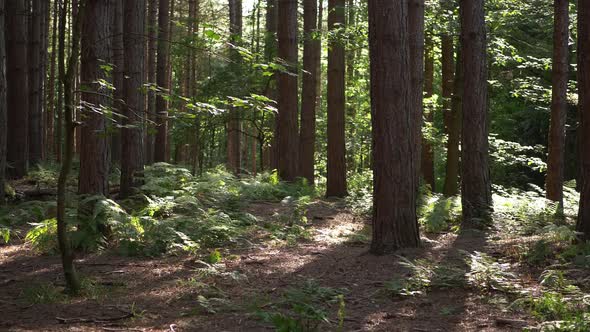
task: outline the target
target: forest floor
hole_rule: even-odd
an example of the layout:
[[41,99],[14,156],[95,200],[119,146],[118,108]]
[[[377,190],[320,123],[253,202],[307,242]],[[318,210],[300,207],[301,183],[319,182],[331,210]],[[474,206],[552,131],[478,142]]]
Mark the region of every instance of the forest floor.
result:
[[[0,331],[287,331],[500,331],[543,330],[543,322],[583,318],[590,302],[588,291],[590,269],[559,263],[553,254],[559,250],[541,240],[539,234],[524,235],[509,228],[514,222],[497,213],[493,225],[486,229],[461,231],[457,228],[435,233],[422,232],[422,248],[400,251],[393,255],[375,256],[368,253],[371,234],[369,219],[351,211],[347,201],[316,199],[306,203],[305,235],[293,241],[274,241],[260,228],[249,228],[244,241],[205,252],[182,252],[154,257],[121,255],[108,250],[78,256],[77,269],[84,278],[84,291],[81,296],[71,297],[64,294],[64,281],[59,256],[39,253],[22,235],[31,229],[31,225],[20,225],[9,244],[0,244]],[[292,209],[278,200],[246,202],[239,208],[262,223],[275,223],[278,215],[293,215]],[[575,322],[579,327],[558,331],[589,331],[585,322]]]
[[[374,256],[368,254],[367,220],[355,217],[337,202],[317,201],[310,205],[308,216],[312,223],[312,239],[291,246],[275,247],[256,242],[251,248],[231,250],[222,262],[210,266],[188,255],[155,259],[143,259],[113,256],[107,254],[90,256],[80,259],[78,266],[81,273],[95,278],[102,287],[94,298],[78,298],[48,303],[30,304],[24,295],[33,284],[63,284],[59,257],[35,255],[22,240],[0,247],[0,329],[14,331],[250,331],[272,330],[271,326],[260,320],[257,313],[280,303],[287,288],[296,289],[312,280],[322,287],[341,291],[344,297],[343,331],[498,331],[519,330],[536,322],[529,317],[506,310],[511,300],[505,293],[488,290],[482,291],[468,286],[464,274],[452,275],[466,267],[465,254],[482,252],[494,257],[500,257],[515,244],[516,239],[506,239],[495,231],[429,235],[424,239],[424,248],[400,252],[396,255]],[[400,256],[412,260],[421,259],[449,273],[441,276],[448,283],[411,296],[394,296],[385,286],[397,276],[410,278],[407,268],[400,264]],[[282,207],[275,203],[256,203],[247,208],[257,217],[267,218]],[[530,271],[516,269],[517,279],[525,282],[524,287],[537,289],[536,278]],[[337,330],[340,323],[336,320],[325,328]]]

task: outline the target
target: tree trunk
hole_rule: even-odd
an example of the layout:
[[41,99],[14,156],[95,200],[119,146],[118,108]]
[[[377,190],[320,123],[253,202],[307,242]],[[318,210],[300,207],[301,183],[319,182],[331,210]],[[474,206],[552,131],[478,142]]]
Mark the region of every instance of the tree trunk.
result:
[[298,84],[297,79],[298,49],[297,34],[298,36],[297,13],[297,0],[280,0],[278,3],[278,25],[278,56],[285,62],[286,70],[290,73],[282,72],[278,73],[278,91],[279,95],[278,102],[278,152],[276,157],[278,158],[278,173],[280,178],[285,181],[294,181],[299,174],[298,169],[299,152],[298,137]]
[[133,189],[138,187],[141,183],[138,178],[143,171],[144,166],[143,155],[143,133],[144,97],[142,93],[144,74],[144,41],[145,21],[145,2],[141,0],[127,0],[124,5],[124,19],[125,23],[124,30],[124,78],[124,94],[126,103],[124,108],[124,126],[122,130],[121,188],[121,197],[127,197],[133,193]]
[[[266,28],[264,52],[265,56],[265,60],[269,63],[274,62],[277,54],[277,40],[278,18],[278,0],[266,0]],[[278,169],[278,114],[276,114],[271,118],[273,125],[273,135],[270,148],[267,147],[268,163],[265,168],[270,168],[271,170]],[[265,95],[270,99],[277,101],[277,94],[276,83],[277,74],[270,76]]]
[[442,48],[441,53],[442,57],[441,61],[442,69],[442,87],[443,109],[443,116],[444,132],[449,135],[449,127],[451,126],[452,110],[451,110],[453,90],[454,64],[455,66],[454,55],[454,44],[452,35],[445,33],[441,36],[441,46]]
[[51,44],[50,69],[48,87],[47,107],[46,118],[46,149],[48,157],[55,157],[55,138],[54,122],[56,105],[55,104],[55,93],[56,71],[57,48],[58,22],[58,11],[59,13],[58,1],[54,1],[53,13],[51,27],[52,31],[51,38]]
[[408,0],[378,2],[369,0],[369,35],[371,79],[371,106],[372,116],[374,189],[373,196],[373,237],[371,245],[371,253],[381,254],[405,247],[417,247],[420,242],[416,211],[417,184],[415,158],[417,150],[413,141],[415,114],[413,104],[409,29],[408,24]]
[[[430,186],[431,192],[436,192],[436,181],[434,167],[434,154],[432,145],[429,139],[422,137],[421,162],[421,172],[425,183]],[[424,80],[424,94],[426,98],[432,98],[434,91],[434,51],[431,37],[429,36],[426,42],[425,53]],[[433,120],[434,109],[432,107],[425,112],[425,120],[432,126],[434,125]]]
[[[72,49],[68,62],[67,73],[65,70],[65,58],[60,56],[66,55],[64,49],[59,50],[60,57],[57,58],[64,70],[60,70],[60,82],[63,87],[65,107],[64,115],[65,119],[65,130],[66,138],[65,153],[58,180],[57,207],[57,230],[58,242],[61,254],[62,262],[67,288],[72,293],[77,293],[80,288],[80,281],[74,263],[74,254],[68,234],[66,216],[66,182],[72,166],[74,142],[74,129],[73,116],[74,100],[72,92],[72,88],[75,77],[74,76],[79,50],[80,28],[83,15],[76,15],[73,29]],[[64,0],[61,17],[65,19],[67,10],[68,0]],[[64,43],[60,43],[60,47],[65,46]],[[65,36],[65,30],[62,36]],[[83,0],[82,7],[85,1]]]
[[576,228],[577,231],[583,234],[583,240],[590,240],[590,2],[581,0],[578,4],[578,83],[580,123],[579,132],[581,172],[580,177],[580,192],[579,213]]
[[[123,30],[124,14],[124,2],[117,0],[112,1],[113,10],[112,21],[112,61],[114,66],[113,73],[113,85],[115,89],[113,93],[114,101],[114,111],[118,114],[122,114],[124,107],[124,82],[127,81],[124,77],[125,62],[124,64],[125,57],[124,44],[123,40],[125,35]],[[122,150],[121,132],[118,125],[122,123],[124,118],[115,116],[114,120],[116,121],[111,129],[111,162],[117,163],[121,162]]]
[[457,49],[456,65],[455,76],[453,84],[453,90],[451,103],[451,107],[449,112],[448,129],[446,173],[443,191],[444,197],[450,197],[458,195],[460,160],[460,144],[462,129],[462,113],[463,79],[461,59],[461,50],[460,45]]
[[[329,43],[328,56],[328,76],[327,99],[328,115],[327,124],[328,128],[327,151],[327,174],[326,197],[344,197],[347,193],[346,160],[345,133],[345,54],[343,42],[337,38],[332,38]],[[344,27],[345,23],[345,0],[328,0],[328,29],[333,32]]]
[[109,172],[108,153],[108,143],[104,107],[108,106],[110,99],[104,96],[109,94],[109,90],[102,88],[98,81],[108,79],[107,73],[102,69],[100,59],[109,59],[109,7],[107,1],[99,0],[87,0],[83,12],[84,19],[82,24],[81,83],[83,91],[81,97],[83,107],[81,111],[83,120],[81,130],[79,194],[108,195],[108,176]]
[[[241,158],[241,153],[240,149],[241,141],[241,126],[239,109],[232,107],[229,114],[227,146],[227,168],[235,174],[240,174]],[[230,57],[234,73],[238,77],[240,77],[240,65],[241,57],[235,47],[241,42],[243,25],[242,10],[242,0],[229,0],[230,35],[230,43],[235,46],[230,46]]]
[[66,75],[65,59],[66,59],[65,53],[66,47],[66,31],[68,7],[69,0],[64,0],[60,9],[58,33],[58,74],[60,78],[60,81],[58,85],[58,98],[56,110],[57,114],[57,118],[55,138],[55,144],[56,160],[60,163],[62,160],[62,130],[64,122],[63,120],[64,106],[64,92],[63,79]]
[[[167,93],[169,92],[168,64],[169,60],[168,45],[169,30],[170,26],[170,0],[159,0],[158,25],[157,63],[157,85]],[[168,142],[168,104],[163,95],[157,95],[156,100],[156,119],[157,131],[155,139],[154,156],[154,160],[158,162],[164,162],[168,161],[166,157],[166,149]]]
[[41,62],[42,44],[41,46],[42,22],[42,7],[41,1],[32,1],[32,10],[30,20],[28,57],[29,65],[29,129],[29,165],[33,166],[38,164],[42,160],[43,150],[43,137],[42,133],[43,123],[42,117],[43,109],[40,96],[42,96]]
[[[148,21],[148,57],[147,61],[148,65],[148,83],[156,85],[156,56],[158,44],[158,25],[157,21],[158,15],[158,0],[149,0]],[[154,162],[154,150],[155,138],[153,133],[151,132],[156,121],[156,93],[150,89],[148,92],[148,121],[146,126],[145,147],[145,160],[148,165]]]
[[310,185],[314,185],[315,179],[314,173],[315,159],[315,142],[316,120],[316,114],[318,87],[317,79],[318,65],[321,50],[317,37],[317,25],[318,13],[317,0],[304,0],[304,32],[305,38],[304,43],[302,96],[301,117],[300,140],[300,166],[301,174],[307,181]]
[[488,220],[493,210],[491,188],[490,171],[488,161],[489,157],[487,95],[486,40],[485,23],[484,0],[461,0],[460,4],[461,16],[461,32],[462,64],[464,79],[464,88],[462,104],[463,115],[462,150],[462,196],[463,222],[467,227]]
[[0,204],[3,204],[5,199],[5,181],[6,159],[7,137],[7,105],[6,94],[7,90],[6,67],[6,58],[5,37],[4,33],[5,29],[5,0],[0,0]]
[[11,0],[6,2],[6,70],[7,82],[11,82],[7,87],[7,161],[11,166],[7,171],[7,175],[12,178],[20,178],[26,175],[28,167],[28,140],[29,90],[28,77],[29,73],[27,51],[27,14],[24,0]]
[[547,199],[558,202],[561,208],[563,205],[563,190],[565,159],[565,143],[567,111],[568,60],[569,22],[569,1],[565,0],[554,0],[554,35],[552,81],[552,89],[551,120],[549,132],[547,169],[546,184],[546,195]]
[[[424,80],[424,17],[425,13],[424,4],[424,0],[408,0],[408,21],[410,53],[410,59],[412,72],[411,76],[412,84],[412,109],[414,116],[413,122],[414,126],[412,134],[412,139],[417,150],[414,156],[415,158],[414,165],[421,165],[422,126],[423,116]],[[416,167],[416,181],[420,184],[420,167]]]

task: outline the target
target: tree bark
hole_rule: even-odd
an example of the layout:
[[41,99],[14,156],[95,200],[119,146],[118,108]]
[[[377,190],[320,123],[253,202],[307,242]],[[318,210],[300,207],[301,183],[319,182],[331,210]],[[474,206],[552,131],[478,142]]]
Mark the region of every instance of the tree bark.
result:
[[[412,85],[411,94],[412,92],[412,110],[414,115],[412,137],[413,143],[417,149],[417,153],[413,156],[415,157],[414,165],[421,165],[422,135],[424,85],[424,17],[425,13],[424,4],[424,0],[408,0],[408,23],[411,67],[412,71],[411,77]],[[420,184],[420,168],[416,167],[416,181]]]
[[[164,90],[164,93],[169,93],[169,80],[168,73],[169,53],[168,42],[170,23],[170,0],[159,0],[158,25],[157,60],[157,83],[158,87]],[[154,158],[155,162],[164,162],[168,161],[166,152],[168,143],[168,103],[162,94],[158,94],[156,98],[156,119],[157,131],[155,139]]]
[[[238,108],[231,107],[229,115],[228,127],[227,150],[227,168],[235,174],[240,174],[241,158],[241,153],[240,149],[241,143],[241,128],[240,113]],[[230,43],[235,46],[230,46],[230,57],[234,74],[237,77],[241,77],[240,68],[241,57],[235,47],[241,42],[243,25],[242,10],[242,0],[229,0],[230,35]]]
[[5,182],[6,160],[7,138],[7,103],[6,96],[7,90],[6,67],[6,61],[5,26],[5,0],[0,0],[0,204],[3,204],[5,199]]
[[578,4],[578,83],[580,123],[579,132],[581,172],[580,177],[580,192],[579,213],[576,228],[577,231],[583,234],[582,238],[587,241],[590,240],[590,2],[581,0]]
[[104,96],[110,92],[106,89],[101,87],[100,80],[108,80],[108,75],[101,67],[101,59],[109,59],[109,7],[107,1],[99,0],[87,0],[83,12],[84,18],[82,26],[81,78],[82,92],[81,96],[83,121],[80,132],[81,136],[80,157],[79,194],[108,195],[108,176],[109,172],[107,131],[104,111],[104,107],[109,105],[110,99]]
[[[264,52],[266,61],[270,63],[274,62],[277,54],[277,50],[278,8],[278,0],[266,0],[266,28]],[[265,168],[270,168],[271,170],[278,169],[278,114],[276,114],[270,118],[273,123],[273,135],[270,148],[267,148],[268,162]],[[278,101],[277,82],[277,75],[273,74],[269,79],[265,95],[271,100]]]
[[[58,60],[61,66],[65,70],[60,70],[60,83],[63,87],[65,107],[64,113],[65,121],[65,133],[66,141],[64,157],[58,180],[57,207],[57,230],[58,242],[61,254],[62,262],[67,288],[72,293],[77,293],[80,288],[80,281],[74,263],[74,254],[68,234],[66,216],[66,191],[67,179],[71,169],[73,159],[74,139],[74,128],[73,118],[74,98],[72,92],[73,83],[75,78],[74,74],[79,51],[80,29],[83,14],[75,17],[73,28],[72,49],[68,62],[67,73],[65,69],[65,50],[60,49]],[[68,0],[64,0],[62,10],[61,17],[65,19],[67,10]],[[82,6],[84,6],[84,0],[82,0]],[[60,47],[65,46],[61,42]],[[65,30],[62,36],[65,36]]]
[[[124,115],[124,82],[127,81],[124,77],[125,62],[124,39],[125,34],[123,29],[124,15],[124,2],[117,0],[111,1],[114,8],[110,8],[113,12],[112,19],[112,61],[114,66],[113,73],[113,82],[114,90],[113,94],[114,100],[114,111],[118,114]],[[118,126],[123,122],[123,117],[115,116],[113,127],[110,131],[111,133],[111,163],[118,163],[121,161],[122,153],[121,131]]]
[[456,67],[454,80],[450,111],[449,110],[448,129],[446,172],[445,181],[443,191],[444,197],[450,197],[458,195],[459,181],[460,157],[460,144],[462,129],[462,111],[463,89],[463,79],[461,59],[461,46],[457,47]]
[[565,150],[567,107],[568,64],[569,18],[569,1],[565,0],[554,0],[554,34],[552,80],[552,88],[551,121],[549,131],[548,154],[546,184],[546,198],[552,201],[558,202],[561,207],[563,206],[563,190],[565,159]]
[[125,105],[124,110],[124,126],[122,130],[121,188],[121,197],[127,197],[132,194],[134,189],[141,185],[138,177],[143,171],[144,166],[143,155],[143,135],[144,97],[142,93],[144,74],[144,42],[145,20],[145,2],[141,0],[127,0],[124,5],[124,18],[125,22],[124,31],[124,75],[125,79],[124,86]]
[[276,157],[278,158],[278,173],[280,178],[285,181],[294,181],[299,174],[298,169],[299,152],[298,137],[298,85],[297,81],[298,46],[297,37],[298,33],[297,18],[297,0],[279,0],[278,3],[278,25],[278,56],[285,64],[287,72],[280,72],[278,75],[278,91],[279,95],[278,102],[278,152]]
[[28,167],[28,143],[29,103],[30,99],[29,92],[29,74],[27,50],[27,17],[25,0],[11,0],[6,2],[6,59],[7,79],[10,83],[7,87],[7,161],[11,166],[7,171],[7,175],[12,178],[20,178],[26,175]]
[[42,133],[43,123],[42,119],[43,109],[40,96],[42,96],[41,57],[42,49],[41,45],[42,23],[42,6],[41,1],[33,1],[30,20],[28,56],[29,66],[29,128],[28,132],[29,136],[29,166],[37,165],[42,160],[43,154],[43,135]]
[[55,156],[55,142],[54,138],[55,132],[54,128],[55,112],[56,107],[55,102],[56,63],[57,55],[58,15],[59,10],[58,1],[54,1],[53,13],[51,25],[52,32],[51,37],[50,73],[49,73],[47,105],[46,120],[46,146],[47,156],[50,158]]
[[[147,61],[148,65],[148,83],[155,85],[156,83],[156,75],[157,69],[156,56],[158,44],[158,0],[149,0],[148,19],[148,57]],[[148,104],[147,108],[148,112],[148,121],[146,127],[147,128],[145,138],[145,160],[148,165],[154,162],[154,150],[155,138],[153,133],[151,132],[156,121],[156,93],[150,89],[148,91]]]
[[[421,172],[425,183],[430,186],[431,192],[436,192],[436,182],[434,166],[434,154],[433,147],[429,140],[422,135],[421,164]],[[424,96],[427,98],[431,98],[434,93],[434,51],[431,37],[429,36],[426,42],[425,52],[424,79]],[[434,125],[433,121],[434,109],[431,108],[425,112],[425,119],[431,126]]]
[[414,101],[412,93],[412,74],[410,54],[410,39],[408,23],[408,0],[378,2],[369,0],[369,36],[371,79],[371,105],[372,117],[374,190],[373,195],[373,237],[371,245],[371,253],[382,254],[406,247],[417,247],[420,242],[416,211],[417,185],[415,157],[417,150],[413,140],[415,114],[413,106]]
[[463,115],[462,150],[462,197],[463,219],[464,225],[469,226],[488,220],[493,209],[491,190],[490,172],[488,161],[489,157],[487,95],[486,40],[484,4],[484,0],[461,0],[460,4],[461,16],[461,32],[462,64],[464,79],[464,88],[462,104]]
[[[327,124],[328,128],[327,151],[327,174],[326,197],[343,197],[347,195],[346,159],[345,134],[345,52],[343,42],[334,36],[329,42],[328,57],[328,72],[327,101],[328,115]],[[333,32],[344,27],[345,23],[345,0],[328,0],[328,29]],[[342,35],[337,32],[337,36]]]
[[316,114],[318,89],[317,76],[319,67],[320,55],[321,50],[317,36],[317,29],[318,13],[317,0],[305,0],[303,4],[304,6],[304,39],[302,98],[300,138],[300,166],[301,174],[307,181],[310,185],[314,185],[315,179],[315,148]]

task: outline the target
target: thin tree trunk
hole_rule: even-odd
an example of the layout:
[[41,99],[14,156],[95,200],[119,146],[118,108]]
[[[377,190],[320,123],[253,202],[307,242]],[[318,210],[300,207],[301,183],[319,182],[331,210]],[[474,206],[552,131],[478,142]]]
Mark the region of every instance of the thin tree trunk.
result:
[[413,104],[409,30],[408,23],[408,0],[380,2],[369,1],[369,35],[371,78],[371,105],[372,115],[374,192],[373,193],[373,237],[371,245],[371,253],[382,254],[406,247],[417,247],[420,242],[416,212],[417,184],[415,158],[417,150],[413,141],[415,114]]
[[[148,83],[156,85],[156,55],[158,44],[158,25],[157,21],[158,13],[158,0],[149,0],[148,21],[148,64]],[[151,132],[156,121],[156,93],[150,89],[148,91],[148,119],[145,140],[145,160],[148,165],[154,162],[154,148],[155,138],[153,133]]]
[[317,81],[318,69],[318,63],[320,60],[320,54],[319,41],[317,38],[317,25],[318,13],[317,0],[304,0],[304,32],[305,38],[304,43],[303,66],[302,100],[301,115],[300,142],[300,166],[301,174],[307,181],[310,185],[314,185],[315,179],[315,146],[316,116],[318,85]]
[[580,209],[578,215],[578,220],[575,230],[583,234],[582,238],[587,241],[590,240],[590,138],[590,1],[580,1],[578,4],[578,82],[580,125],[579,131],[580,137],[580,161],[581,165],[580,170]]
[[[409,33],[410,57],[412,72],[411,76],[412,84],[412,109],[414,116],[413,122],[414,126],[412,134],[412,139],[417,150],[414,163],[416,165],[421,165],[421,149],[422,141],[421,137],[423,117],[424,79],[424,17],[425,13],[424,4],[424,0],[408,0],[408,25]],[[420,184],[420,167],[416,167],[416,181]]]
[[40,97],[42,85],[40,73],[41,61],[41,34],[42,32],[41,1],[32,1],[32,10],[30,20],[28,57],[29,65],[29,132],[29,166],[37,165],[42,159],[43,136],[42,135],[42,112],[43,110]]
[[6,63],[5,30],[5,0],[0,0],[0,204],[3,204],[5,200],[5,180],[6,160],[7,138],[7,93]]
[[55,138],[55,142],[56,160],[61,163],[62,159],[62,130],[64,122],[63,120],[64,96],[63,78],[66,74],[65,60],[66,58],[65,54],[66,46],[66,33],[67,17],[69,0],[64,0],[62,3],[62,7],[60,11],[58,45],[58,74],[60,78],[60,81],[58,85],[58,100],[56,109],[57,113],[57,118]]
[[[74,127],[73,118],[74,98],[72,93],[73,89],[74,73],[77,62],[79,50],[80,28],[83,15],[77,15],[73,27],[73,33],[72,48],[68,63],[67,71],[60,71],[60,82],[63,86],[65,107],[65,130],[66,138],[65,153],[58,180],[57,207],[57,230],[58,242],[61,254],[63,268],[67,287],[70,292],[75,294],[80,290],[80,281],[74,263],[74,254],[68,234],[66,216],[66,191],[67,179],[71,169],[74,152]],[[68,4],[68,0],[64,0],[61,17],[65,18]],[[58,57],[58,60],[65,69],[65,59],[62,57]],[[65,50],[61,49],[59,51],[60,56],[65,54]],[[66,46],[64,43],[60,43],[60,47]],[[84,0],[82,0],[82,6],[84,6]]]
[[[265,45],[264,49],[265,57],[265,61],[269,63],[274,62],[277,52],[278,6],[278,0],[266,0],[266,24]],[[272,169],[278,169],[278,131],[279,127],[278,122],[278,114],[276,114],[270,119],[273,120],[273,135],[270,148],[267,149],[268,160],[268,164],[266,168]],[[273,74],[269,79],[266,95],[269,99],[277,101],[278,94],[276,85],[277,75]]]
[[454,44],[452,35],[445,33],[441,37],[441,46],[442,48],[441,53],[442,57],[441,61],[442,69],[442,83],[443,119],[444,129],[445,133],[449,134],[449,128],[451,125],[452,112],[451,107],[452,101],[454,69],[455,61],[453,61],[454,57]]
[[285,181],[294,181],[299,174],[298,170],[299,166],[298,123],[298,81],[297,76],[292,74],[298,72],[297,68],[298,60],[298,46],[297,37],[298,33],[297,18],[297,0],[280,0],[278,3],[278,21],[281,22],[278,26],[278,56],[285,62],[286,68],[290,73],[282,72],[278,74],[278,90],[279,94],[278,107],[278,152],[276,157],[278,158],[278,173],[280,178]]
[[[241,162],[241,153],[240,149],[241,141],[241,124],[239,118],[240,116],[239,109],[231,107],[228,124],[227,153],[227,166],[229,170],[235,174],[239,174]],[[242,0],[229,0],[230,35],[230,43],[236,46],[240,43],[242,36],[243,19],[242,18]],[[241,58],[237,50],[232,46],[230,46],[230,57],[234,73],[239,80],[241,75],[240,70],[240,64]]]
[[7,86],[7,106],[8,110],[7,117],[7,161],[11,166],[7,171],[7,175],[12,178],[20,178],[26,175],[28,167],[28,122],[30,96],[29,96],[27,43],[28,39],[27,30],[27,14],[24,0],[11,0],[6,2],[6,67],[7,82],[12,83]]
[[578,81],[579,103],[580,125],[579,129],[580,155],[580,178],[581,182],[580,187],[580,192],[579,213],[576,228],[577,231],[583,234],[582,238],[585,240],[590,240],[590,1],[580,1],[578,4]]
[[[425,183],[430,186],[431,191],[436,193],[436,181],[434,167],[434,154],[433,147],[429,140],[422,135],[422,143],[421,172]],[[424,83],[424,96],[427,98],[431,98],[434,93],[434,51],[431,36],[427,37],[425,50]],[[430,108],[425,113],[425,120],[432,126],[434,125],[433,120],[434,109]]]
[[446,172],[445,181],[443,191],[444,197],[450,197],[458,195],[460,162],[460,144],[462,129],[462,115],[463,85],[463,79],[461,59],[461,50],[460,45],[457,49],[456,65],[455,76],[453,84],[453,89],[450,113],[449,111],[448,130]]
[[142,93],[144,74],[144,41],[145,21],[145,2],[141,0],[127,0],[124,5],[124,18],[125,22],[124,31],[124,77],[128,78],[124,82],[124,93],[126,103],[124,109],[124,127],[122,131],[121,187],[121,196],[126,197],[132,194],[134,189],[141,185],[139,178],[144,169],[143,152],[143,133],[144,97]]
[[554,40],[553,53],[552,86],[551,121],[549,132],[548,153],[546,187],[546,195],[547,199],[558,202],[561,207],[563,206],[563,190],[565,159],[565,150],[567,107],[568,62],[569,20],[569,1],[565,0],[554,0]]
[[58,1],[54,1],[53,13],[51,27],[52,32],[51,35],[51,45],[50,68],[48,88],[47,108],[46,117],[46,149],[48,157],[54,157],[55,147],[54,138],[55,132],[54,128],[55,106],[55,92],[56,70],[57,49],[58,21],[58,11],[59,13]]
[[[335,38],[329,41],[330,45],[328,53],[328,78],[327,97],[328,117],[327,122],[328,127],[327,152],[327,174],[326,197],[343,197],[347,195],[346,157],[345,136],[345,54],[343,42]],[[328,0],[328,29],[333,32],[344,27],[345,23],[345,0]]]
[[81,84],[84,88],[81,97],[83,107],[82,112],[84,121],[81,127],[80,165],[79,184],[79,194],[108,195],[108,176],[109,172],[108,153],[108,146],[106,122],[103,108],[109,104],[110,100],[104,96],[110,92],[106,89],[101,87],[100,80],[108,80],[107,73],[101,69],[100,59],[109,59],[109,9],[108,2],[101,0],[87,0],[84,10],[84,22],[82,26],[81,69]]
[[[169,92],[168,79],[168,61],[169,57],[168,50],[168,41],[170,22],[170,0],[159,0],[158,27],[157,62],[157,85],[167,93]],[[155,139],[154,156],[154,160],[158,162],[167,162],[166,149],[168,138],[168,104],[164,96],[159,94],[156,98],[156,115],[157,133]]]
[[[112,25],[112,59],[114,67],[113,72],[113,85],[115,89],[113,93],[114,101],[114,111],[118,114],[122,114],[124,107],[124,82],[128,80],[124,79],[125,60],[124,41],[124,33],[123,28],[124,16],[123,12],[124,2],[117,0],[112,1],[113,20]],[[122,123],[124,118],[116,116],[114,119],[116,121],[114,125],[115,128],[111,129],[111,162],[117,163],[121,162],[122,150],[121,131],[117,125]]]
[[461,32],[462,64],[464,79],[464,88],[462,104],[463,115],[462,150],[462,195],[463,223],[467,226],[473,226],[477,223],[488,220],[493,209],[492,201],[489,159],[487,95],[486,41],[484,0],[461,0],[460,4],[461,14]]

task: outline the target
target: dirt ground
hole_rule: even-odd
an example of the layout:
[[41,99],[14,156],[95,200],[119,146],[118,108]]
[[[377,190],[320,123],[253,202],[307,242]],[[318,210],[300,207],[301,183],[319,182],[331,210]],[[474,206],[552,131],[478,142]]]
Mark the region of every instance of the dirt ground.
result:
[[[293,246],[274,246],[252,237],[252,246],[224,251],[224,260],[213,269],[189,255],[150,259],[115,256],[107,253],[78,258],[77,266],[82,275],[92,277],[100,287],[101,294],[41,304],[31,304],[26,295],[31,285],[52,284],[60,287],[64,285],[59,257],[37,255],[21,239],[0,247],[0,331],[269,331],[274,328],[259,319],[249,308],[255,306],[264,307],[269,300],[279,298],[284,290],[312,279],[322,286],[343,289],[345,296],[344,331],[518,331],[531,320],[507,310],[508,300],[499,294],[487,293],[467,288],[433,289],[420,296],[396,297],[384,292],[384,285],[396,274],[405,273],[399,263],[400,255],[411,259],[423,258],[447,265],[464,265],[464,252],[483,251],[493,256],[501,255],[507,246],[494,232],[480,233],[426,235],[423,248],[378,257],[368,254],[368,244],[359,237],[368,221],[354,216],[337,203],[320,201],[310,205],[309,214],[313,238]],[[280,204],[258,203],[247,209],[257,217],[264,218],[280,211]],[[209,298],[222,298],[218,304],[199,305],[199,294]],[[319,330],[338,330],[333,323]]]

